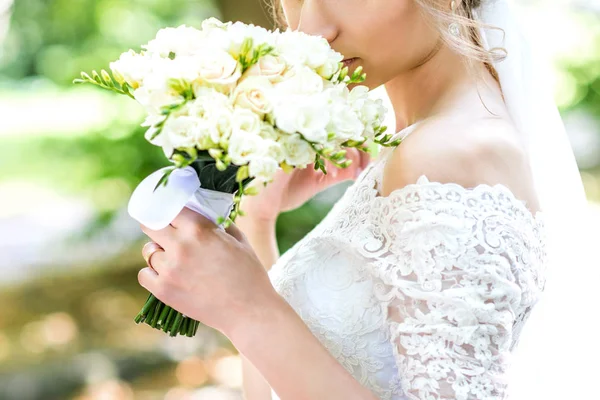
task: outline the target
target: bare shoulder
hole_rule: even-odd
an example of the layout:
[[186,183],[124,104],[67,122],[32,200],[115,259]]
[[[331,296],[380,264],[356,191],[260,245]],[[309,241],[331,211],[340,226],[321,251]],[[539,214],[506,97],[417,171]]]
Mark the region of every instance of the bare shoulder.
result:
[[534,189],[527,154],[519,139],[519,133],[511,123],[497,118],[464,121],[445,119],[427,121],[416,127],[409,137],[390,154],[383,173],[382,195],[386,196],[395,190],[416,182],[419,177],[425,175],[431,182],[456,183],[468,189],[481,184],[493,185],[502,184],[508,187],[516,197],[526,201],[532,208],[536,208],[538,203]]

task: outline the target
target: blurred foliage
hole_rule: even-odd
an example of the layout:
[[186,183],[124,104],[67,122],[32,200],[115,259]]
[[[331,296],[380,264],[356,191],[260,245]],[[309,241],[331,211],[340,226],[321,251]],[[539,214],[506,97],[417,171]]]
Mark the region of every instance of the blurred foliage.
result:
[[[15,0],[7,10],[10,24],[4,39],[0,28],[0,115],[4,118],[0,130],[0,182],[15,179],[34,181],[60,192],[88,197],[98,211],[99,227],[109,223],[113,214],[124,207],[133,189],[144,176],[166,164],[162,150],[144,141],[140,112],[129,100],[70,84],[80,71],[104,68],[123,51],[147,42],[162,27],[184,24],[195,26],[208,16],[223,16],[258,23],[266,21],[259,0],[76,0]],[[147,295],[137,284],[136,273],[141,266],[138,246],[121,255],[117,263],[121,268],[105,268],[117,260],[106,260],[106,264],[80,273],[39,279],[3,291],[0,297],[0,399],[92,399],[81,390],[104,379],[114,379],[123,393],[136,392],[110,397],[116,399],[165,398],[167,389],[178,385],[189,388],[219,382],[208,361],[204,380],[198,360],[184,365],[194,365],[195,380],[184,377],[182,362],[193,353],[210,359],[209,353],[227,355],[235,351],[222,336],[207,328],[197,346],[178,358],[167,358],[162,335],[147,327],[134,325],[132,320]],[[600,121],[600,29],[600,17],[586,14],[580,21],[590,26],[587,54],[575,55],[561,65],[567,87],[562,112],[583,111]],[[340,185],[297,210],[280,216],[276,227],[281,252],[289,248],[321,220],[346,185]],[[105,375],[86,367],[86,358],[93,366],[106,365]],[[104,308],[99,306],[99,297],[110,300]],[[596,166],[590,173],[600,177],[600,167]],[[13,126],[26,126],[18,131],[6,131]],[[166,371],[158,364],[167,361]]]

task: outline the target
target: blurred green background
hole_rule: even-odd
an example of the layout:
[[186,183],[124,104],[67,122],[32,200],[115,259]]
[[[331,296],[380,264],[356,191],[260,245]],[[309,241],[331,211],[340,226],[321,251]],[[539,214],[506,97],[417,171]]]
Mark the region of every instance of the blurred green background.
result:
[[[137,224],[126,215],[125,208],[130,193],[144,176],[166,164],[161,149],[145,143],[141,126],[142,110],[133,102],[95,88],[71,85],[81,70],[103,69],[122,52],[146,42],[163,26],[196,25],[209,16],[270,26],[268,14],[260,0],[0,0],[0,329],[0,399],[233,399],[240,398],[240,359],[226,338],[210,329],[201,329],[198,337],[172,339],[145,326],[136,326],[132,320],[147,296],[137,282],[137,271],[144,266],[139,250],[144,240]],[[591,204],[600,203],[600,6],[591,1],[527,1],[522,12],[531,22],[532,32],[539,34],[536,43],[553,61],[557,101],[563,114]],[[342,184],[323,193],[297,211],[283,215],[277,223],[281,252],[298,240],[322,218],[347,185]]]

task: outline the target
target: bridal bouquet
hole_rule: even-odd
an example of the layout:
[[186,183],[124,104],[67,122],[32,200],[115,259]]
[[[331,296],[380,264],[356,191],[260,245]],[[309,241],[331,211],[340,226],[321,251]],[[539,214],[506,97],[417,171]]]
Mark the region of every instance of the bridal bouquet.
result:
[[[353,147],[365,151],[369,142],[391,147],[397,145],[382,125],[385,110],[380,101],[369,98],[366,86],[356,86],[349,91],[348,84],[361,82],[366,78],[359,66],[351,75],[341,61],[344,56],[332,50],[325,39],[295,31],[272,31],[238,22],[227,23],[211,18],[204,21],[200,29],[184,26],[163,29],[138,52],[131,50],[122,54],[118,60],[110,64],[110,71],[92,72],[91,76],[84,72],[74,83],[90,83],[133,98],[144,107],[148,115],[142,125],[148,127],[145,136],[150,143],[161,147],[172,165],[153,173],[136,188],[129,203],[129,214],[154,231],[166,227],[185,206],[196,211],[224,227],[244,212],[239,208],[242,196],[257,194],[258,185],[248,185],[253,181],[267,185],[280,167],[287,172],[310,165],[327,173],[324,160],[329,160],[334,166],[343,168],[349,165],[345,149]],[[159,301],[151,294],[135,320],[169,333],[193,336],[200,324]]]

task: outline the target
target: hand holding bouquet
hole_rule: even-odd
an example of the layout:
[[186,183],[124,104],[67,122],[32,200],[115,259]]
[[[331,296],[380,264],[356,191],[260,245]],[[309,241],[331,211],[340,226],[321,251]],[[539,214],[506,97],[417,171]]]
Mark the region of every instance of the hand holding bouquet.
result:
[[[247,185],[254,180],[268,184],[278,169],[306,168],[310,164],[326,173],[324,159],[343,169],[349,165],[345,149],[353,147],[365,151],[370,141],[389,147],[397,145],[382,125],[386,112],[380,101],[369,98],[366,86],[356,86],[350,91],[347,84],[361,83],[365,78],[360,67],[348,76],[348,68],[342,68],[342,55],[332,50],[325,39],[293,31],[278,32],[240,23],[224,23],[212,18],[203,22],[201,29],[183,26],[163,29],[138,53],[131,50],[109,65],[113,74],[104,71],[85,74],[76,83],[91,83],[138,100],[148,113],[142,126],[147,126],[146,137],[151,143],[162,147],[172,165],[150,175],[136,189],[130,201],[129,212],[138,221],[154,230],[165,228],[185,206],[225,226],[244,212],[239,207],[242,196],[256,194],[258,189]],[[151,295],[135,320],[176,335],[194,336],[199,323],[179,313]]]

